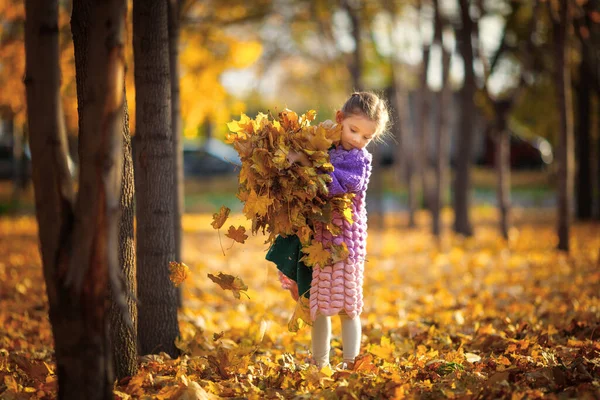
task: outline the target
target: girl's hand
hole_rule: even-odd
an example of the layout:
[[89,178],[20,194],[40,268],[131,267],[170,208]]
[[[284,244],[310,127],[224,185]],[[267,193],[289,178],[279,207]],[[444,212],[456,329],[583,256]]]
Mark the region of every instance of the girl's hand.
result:
[[293,151],[295,150],[290,150],[287,155],[287,159],[290,164],[293,164],[297,162],[304,166],[309,166],[311,165],[310,161],[305,153],[299,152]]

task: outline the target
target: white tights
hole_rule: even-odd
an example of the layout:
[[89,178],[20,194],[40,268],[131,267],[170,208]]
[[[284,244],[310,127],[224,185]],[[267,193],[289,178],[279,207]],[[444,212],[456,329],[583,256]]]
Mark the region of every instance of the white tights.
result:
[[[315,362],[319,368],[329,364],[329,360],[331,333],[331,318],[319,314],[313,323],[311,332],[312,338],[312,354]],[[344,362],[349,363],[353,363],[355,358],[359,353],[361,337],[361,326],[360,317],[356,317],[352,319],[345,315],[340,315],[342,330],[343,358]]]

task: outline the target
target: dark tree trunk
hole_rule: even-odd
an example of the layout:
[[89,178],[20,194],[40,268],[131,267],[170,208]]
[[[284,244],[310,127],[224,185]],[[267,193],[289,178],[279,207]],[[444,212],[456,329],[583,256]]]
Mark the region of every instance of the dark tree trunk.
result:
[[450,89],[448,80],[449,76],[451,54],[445,49],[442,35],[444,20],[439,7],[438,0],[434,0],[435,23],[434,36],[434,40],[442,50],[442,86],[437,95],[438,105],[436,131],[436,146],[437,152],[435,174],[435,187],[431,202],[432,220],[432,231],[435,236],[439,238],[441,233],[441,213],[443,206],[443,201],[447,186],[449,163],[449,147],[450,145],[447,122],[447,112]]
[[168,16],[167,1],[150,2],[134,0],[133,8],[134,75],[136,90],[136,132],[134,139],[135,155],[134,159],[137,225],[137,249],[139,314],[138,335],[142,354],[165,352],[173,356],[179,354],[174,342],[179,333],[177,317],[178,297],[176,289],[169,280],[169,262],[175,260],[175,243],[173,217],[175,168],[171,124],[171,98],[169,54]]
[[360,91],[364,90],[362,79],[362,60],[361,37],[360,6],[361,1],[342,0],[342,6],[346,11],[351,21],[352,36],[355,43],[355,48],[351,55],[351,58],[349,62],[349,68],[352,78],[352,82],[353,86],[352,90],[356,91]]
[[85,84],[93,95],[80,112],[83,116],[80,137],[80,188],[77,205],[73,207],[73,188],[67,165],[67,145],[60,98],[60,77],[58,35],[58,1],[37,2],[27,1],[26,6],[26,81],[30,141],[37,215],[44,272],[50,309],[50,319],[54,337],[60,399],[112,399],[113,374],[108,339],[107,300],[117,266],[117,251],[118,201],[121,171],[122,92],[124,71],[123,40],[126,8],[124,2],[115,1],[96,6],[90,36],[90,61]]
[[473,141],[473,118],[475,110],[474,100],[475,88],[475,76],[473,66],[474,57],[472,41],[472,35],[474,28],[474,24],[469,14],[469,0],[459,0],[462,25],[457,35],[464,68],[464,82],[460,94],[461,111],[458,132],[458,145],[455,158],[456,162],[456,172],[453,187],[455,220],[453,228],[457,233],[467,236],[471,236],[473,231],[470,219],[470,205],[471,185],[470,172]]
[[423,58],[419,81],[418,99],[416,128],[416,132],[419,142],[420,166],[419,171],[421,175],[421,181],[423,200],[424,208],[431,209],[432,196],[431,177],[432,173],[429,140],[430,100],[430,94],[427,82],[427,74],[429,63],[430,46],[426,45],[423,48]]
[[[123,109],[122,141],[123,145],[121,187],[119,191],[120,199],[120,215],[118,241],[118,278],[122,285],[117,288],[111,288],[111,302],[109,312],[109,318],[111,345],[111,351],[117,378],[134,375],[137,370],[137,339],[134,327],[137,322],[137,306],[135,302],[135,259],[133,237],[133,171],[129,130],[128,112],[125,105]],[[92,120],[84,120],[87,107],[94,107],[94,93],[88,84],[89,58],[92,49],[91,38],[93,0],[83,0],[73,3],[72,19],[71,23],[73,36],[76,66],[79,118],[80,131],[85,137],[87,124],[96,122]],[[85,140],[80,140],[80,156],[85,154]],[[124,86],[122,98],[125,99]],[[126,294],[122,294],[124,287]]]
[[588,68],[582,60],[579,70],[579,83],[577,87],[577,105],[578,109],[577,138],[577,167],[576,192],[577,196],[576,209],[577,218],[581,220],[588,220],[592,218],[593,188],[591,169],[592,168],[590,156],[591,154],[591,144],[590,131],[591,127],[590,110],[591,91],[588,83],[591,79]]
[[560,0],[558,17],[554,17],[554,37],[556,68],[555,72],[558,104],[558,111],[560,115],[560,121],[558,155],[559,170],[558,175],[558,236],[559,240],[558,249],[568,252],[570,247],[569,238],[573,190],[574,144],[573,132],[571,86],[570,77],[570,67],[568,57],[569,29],[571,25],[572,11],[568,0]]
[[[138,313],[136,300],[137,292],[135,248],[134,237],[134,173],[129,125],[129,118],[127,104],[125,100],[123,128],[123,167],[120,200],[121,217],[119,227],[119,263],[125,291],[125,296],[121,299],[127,304],[120,304],[119,298],[113,295],[111,297],[110,322],[112,346],[115,370],[117,379],[135,375],[138,369],[137,329]],[[128,314],[123,314],[125,309]]]
[[59,387],[59,396],[63,398],[73,398],[73,388],[79,387],[77,367],[77,357],[73,360],[69,359],[69,354],[75,354],[72,350],[74,339],[67,330],[71,317],[75,320],[73,324],[79,329],[81,315],[70,316],[78,311],[72,303],[69,294],[62,284],[62,279],[68,267],[68,259],[61,257],[61,247],[71,228],[73,221],[72,209],[74,197],[73,186],[68,173],[67,160],[67,147],[63,115],[60,98],[60,80],[58,26],[58,0],[43,2],[28,0],[25,4],[25,43],[26,63],[25,80],[27,103],[27,113],[32,159],[32,172],[42,263],[49,305],[49,314],[53,335]]

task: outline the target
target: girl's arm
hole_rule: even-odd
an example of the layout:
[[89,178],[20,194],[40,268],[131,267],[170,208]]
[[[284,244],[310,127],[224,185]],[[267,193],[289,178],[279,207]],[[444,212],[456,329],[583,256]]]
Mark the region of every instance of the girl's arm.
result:
[[335,149],[330,151],[330,158],[335,170],[330,175],[333,181],[328,184],[329,195],[332,196],[350,192],[355,193],[361,192],[366,188],[371,170],[372,155],[363,149],[355,149],[348,151]]

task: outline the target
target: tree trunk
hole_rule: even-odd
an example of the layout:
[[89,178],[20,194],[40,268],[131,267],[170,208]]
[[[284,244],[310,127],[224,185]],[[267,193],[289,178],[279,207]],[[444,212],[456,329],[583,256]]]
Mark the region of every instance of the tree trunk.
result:
[[442,34],[444,22],[444,19],[441,13],[438,0],[434,0],[435,23],[434,34],[434,40],[440,48],[442,55],[442,86],[437,95],[438,105],[436,131],[436,144],[437,152],[435,174],[435,190],[433,195],[431,204],[432,220],[432,232],[439,240],[441,232],[441,212],[443,208],[443,201],[447,186],[449,162],[449,146],[450,146],[447,121],[448,98],[450,94],[449,79],[449,75],[451,55],[445,48]]
[[436,137],[437,158],[435,175],[436,179],[435,193],[433,197],[432,208],[432,231],[435,236],[439,238],[441,231],[441,213],[443,208],[444,196],[447,191],[450,145],[447,120],[447,109],[450,92],[448,81],[451,54],[443,48],[443,44],[439,42],[443,49],[442,56],[442,87],[438,95],[438,119]]
[[[355,43],[355,48],[351,56],[352,57],[349,63],[349,69],[352,77],[353,91],[360,91],[364,90],[362,79],[362,60],[361,37],[361,25],[359,15],[361,1],[342,0],[342,6],[346,11],[351,21],[352,36]],[[356,3],[359,7],[355,6]]]
[[455,157],[456,163],[456,172],[453,186],[455,219],[453,228],[457,233],[467,236],[471,236],[473,232],[470,220],[470,194],[471,190],[470,171],[473,142],[473,120],[475,109],[474,101],[475,87],[475,76],[473,66],[473,54],[472,35],[474,24],[469,14],[469,0],[459,0],[462,25],[457,34],[457,38],[464,68],[464,82],[460,94],[461,109],[458,132],[458,145]]
[[420,167],[421,180],[423,200],[423,206],[427,209],[431,209],[431,203],[432,191],[430,178],[432,174],[429,140],[430,99],[430,94],[427,82],[427,74],[429,62],[430,47],[426,44],[423,48],[423,59],[421,69],[418,95],[418,99],[416,127],[416,134],[419,139]]
[[570,65],[568,57],[569,31],[572,15],[568,0],[560,0],[558,20],[554,22],[554,35],[556,67],[556,81],[558,104],[558,109],[560,116],[560,122],[558,156],[559,169],[558,176],[558,236],[559,240],[558,249],[569,252],[569,236],[573,190],[574,145],[572,114],[572,105],[570,75]]
[[121,166],[122,92],[124,71],[123,54],[125,2],[117,1],[95,7],[90,39],[92,49],[87,77],[93,77],[84,83],[94,95],[83,110],[80,153],[81,169],[77,205],[73,211],[73,188],[67,165],[67,145],[60,98],[60,77],[58,35],[58,1],[37,2],[26,1],[26,81],[30,141],[37,215],[44,272],[50,309],[50,319],[54,337],[60,399],[112,399],[113,376],[108,340],[107,301],[111,279],[117,267],[118,194],[120,185]]
[[139,312],[138,335],[142,354],[165,352],[173,356],[179,354],[174,342],[179,333],[177,317],[178,299],[176,288],[170,283],[168,264],[175,259],[173,212],[174,198],[174,159],[171,126],[171,99],[169,55],[168,15],[167,2],[148,2],[141,0],[134,0],[133,12],[134,75],[136,90],[136,133],[134,137],[134,157],[137,227],[137,248]]
[[[173,139],[173,147],[175,164],[174,173],[174,203],[173,214],[175,246],[175,261],[182,262],[182,218],[184,211],[184,181],[183,158],[183,145],[181,127],[180,92],[179,57],[179,14],[180,0],[168,0],[169,61],[171,82],[171,127]],[[178,306],[181,307],[183,303],[182,287],[180,285],[177,290],[178,294]]]
[[592,218],[593,188],[590,157],[591,151],[590,129],[591,125],[590,114],[590,106],[591,92],[588,83],[591,79],[588,68],[582,60],[579,70],[579,84],[577,87],[578,100],[577,105],[578,109],[577,138],[577,172],[576,187],[577,199],[576,208],[577,218],[581,220],[588,220]]
[[508,240],[508,233],[511,223],[510,212],[511,206],[510,193],[511,184],[510,176],[511,178],[510,151],[510,135],[507,124],[507,110],[500,110],[496,109],[496,125],[497,129],[495,137],[495,164],[497,171],[497,198],[499,214],[499,226],[501,234],[504,239]]
[[[69,389],[77,385],[77,372],[73,364],[68,358],[73,339],[69,334],[65,335],[65,329],[69,322],[69,316],[76,310],[70,300],[68,291],[62,286],[59,271],[62,278],[67,268],[67,260],[61,257],[61,245],[66,238],[73,222],[72,207],[74,195],[73,186],[68,173],[66,153],[67,146],[62,108],[60,98],[60,77],[58,37],[58,0],[43,2],[28,0],[25,4],[25,43],[26,63],[25,80],[27,103],[27,112],[32,160],[32,172],[42,263],[49,305],[49,314],[53,335],[59,387],[59,397],[68,398]],[[79,316],[74,316],[76,324]]]
[[[120,215],[118,241],[118,278],[122,285],[117,288],[111,288],[109,318],[111,345],[111,354],[113,358],[114,366],[118,379],[134,375],[137,370],[137,347],[136,332],[131,325],[135,325],[137,321],[137,306],[135,302],[135,259],[133,237],[133,170],[131,158],[128,115],[125,104],[123,110],[122,133],[123,153],[121,162],[123,166],[122,170],[120,194]],[[85,137],[89,123],[96,124],[94,120],[85,120],[86,111],[88,107],[93,107],[94,92],[88,84],[88,73],[90,66],[88,57],[92,50],[91,36],[93,4],[92,0],[82,0],[74,3],[71,24],[73,36],[75,59],[76,63],[80,137],[80,155],[85,157]],[[127,294],[122,294],[122,286]],[[124,91],[121,98],[125,99]]]
[[[125,99],[123,129],[123,167],[120,200],[121,217],[119,227],[119,262],[125,295],[121,300],[126,302],[125,306],[119,303],[118,296],[111,295],[110,321],[112,348],[116,376],[119,380],[125,377],[136,375],[138,368],[137,330],[138,312],[136,300],[137,292],[136,269],[134,234],[134,173],[129,125],[129,118],[127,104]],[[128,314],[123,314],[125,309]]]
[[403,175],[406,179],[408,195],[407,201],[408,209],[408,226],[413,229],[416,225],[415,218],[415,213],[417,208],[418,192],[418,174],[415,139],[411,125],[409,105],[407,92],[401,82],[399,76],[400,65],[396,62],[392,61],[393,72],[392,73],[394,89],[395,108],[397,113],[398,121],[397,131],[399,132],[400,152],[405,170]]

